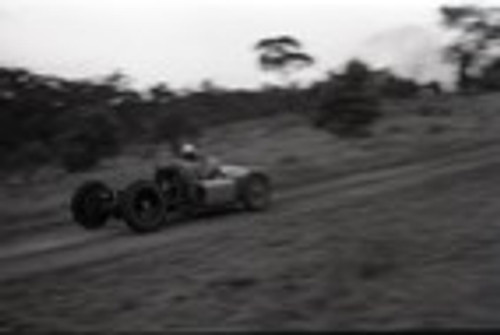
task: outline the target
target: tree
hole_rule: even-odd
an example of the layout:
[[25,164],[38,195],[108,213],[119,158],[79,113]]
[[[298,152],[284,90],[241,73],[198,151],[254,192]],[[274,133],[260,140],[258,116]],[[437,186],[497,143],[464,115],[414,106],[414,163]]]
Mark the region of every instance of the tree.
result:
[[361,137],[369,135],[369,127],[381,116],[378,96],[375,91],[371,79],[371,69],[361,61],[353,60],[347,64],[343,75],[336,75],[331,78],[332,83],[323,93],[321,100],[319,114],[315,122],[316,126],[323,128],[341,137]]
[[147,92],[150,100],[160,105],[168,103],[170,100],[174,98],[176,94],[175,93],[166,83],[159,83],[149,88]]
[[117,91],[122,91],[127,90],[131,83],[131,80],[129,76],[124,73],[120,70],[115,70],[115,71],[109,74],[104,76],[100,81],[101,84],[112,87]]
[[480,71],[489,58],[491,53],[500,43],[500,8],[490,7],[468,6],[461,6],[451,7],[445,6],[440,9],[443,19],[443,24],[448,28],[458,32],[456,39],[446,47],[444,55],[446,60],[456,64],[458,68],[457,81],[457,85],[460,90],[466,91],[472,87],[474,75],[473,71]]
[[120,152],[120,145],[117,134],[119,126],[116,115],[111,110],[106,107],[98,106],[83,106],[74,111],[72,115],[67,115],[61,128],[61,132],[54,142],[55,150],[63,167],[69,172],[85,171],[95,166],[104,158],[116,155]]
[[343,81],[344,85],[351,88],[356,89],[360,88],[369,84],[372,72],[368,65],[360,60],[355,59],[348,62],[345,69],[345,73],[343,77]]
[[224,92],[224,88],[219,86],[218,84],[213,81],[209,79],[206,79],[202,80],[199,86],[199,93],[214,94],[216,95]]
[[384,97],[395,98],[413,98],[418,94],[421,87],[418,83],[411,79],[407,78],[402,78],[396,75],[390,71],[388,70],[382,72],[378,72],[379,74],[383,74],[382,79],[379,84],[379,91]]
[[285,85],[289,84],[291,74],[306,67],[313,65],[315,61],[312,56],[302,51],[302,44],[295,38],[287,35],[262,39],[254,46],[259,55],[258,61],[260,68],[264,71],[274,72],[280,76],[282,81]]
[[500,91],[500,58],[497,58],[485,67],[479,79],[478,80],[478,84],[482,90],[491,91]]
[[165,114],[162,118],[158,119],[153,134],[154,138],[152,139],[156,142],[166,141],[173,149],[178,148],[180,144],[186,141],[192,141],[200,137],[202,132],[200,124],[187,114],[179,111],[173,111]]

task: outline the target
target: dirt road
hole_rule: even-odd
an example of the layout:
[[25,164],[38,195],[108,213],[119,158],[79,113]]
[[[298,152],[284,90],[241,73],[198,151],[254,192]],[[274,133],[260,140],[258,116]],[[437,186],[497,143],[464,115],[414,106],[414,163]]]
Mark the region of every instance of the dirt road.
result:
[[25,242],[0,246],[0,329],[85,330],[250,329],[355,329],[489,327],[500,325],[497,311],[500,306],[498,277],[500,273],[499,221],[500,207],[500,146],[489,146],[432,160],[352,175],[341,179],[291,189],[277,195],[275,206],[268,213],[250,214],[237,213],[203,219],[166,229],[153,235],[135,236],[118,226],[97,232],[84,232],[69,223],[67,228],[36,235]]

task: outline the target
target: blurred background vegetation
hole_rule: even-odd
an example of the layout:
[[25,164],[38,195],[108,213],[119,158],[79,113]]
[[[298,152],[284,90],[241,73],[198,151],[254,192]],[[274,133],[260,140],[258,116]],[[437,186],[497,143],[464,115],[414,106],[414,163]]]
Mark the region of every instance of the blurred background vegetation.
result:
[[180,92],[170,88],[166,81],[141,90],[131,88],[127,74],[116,72],[97,79],[72,80],[35,73],[26,68],[0,67],[0,172],[9,174],[45,166],[56,166],[70,172],[84,171],[95,167],[102,159],[115,156],[131,145],[168,143],[174,146],[185,138],[196,139],[203,135],[204,130],[216,125],[285,113],[300,114],[314,127],[343,139],[352,139],[369,136],[372,125],[384,116],[384,102],[447,94],[472,94],[500,90],[500,59],[497,52],[500,39],[500,21],[497,9],[468,6],[441,8],[444,27],[457,33],[455,38],[443,51],[443,57],[457,66],[456,92],[444,92],[438,82],[419,83],[409,78],[401,78],[388,69],[374,69],[360,60],[350,60],[339,71],[330,71],[326,77],[304,87],[294,80],[294,74],[304,68],[314,66],[315,58],[303,50],[301,42],[292,36],[277,36],[257,41],[254,47],[260,69],[275,75],[279,83],[252,90],[223,88],[208,80],[203,82],[198,88]]

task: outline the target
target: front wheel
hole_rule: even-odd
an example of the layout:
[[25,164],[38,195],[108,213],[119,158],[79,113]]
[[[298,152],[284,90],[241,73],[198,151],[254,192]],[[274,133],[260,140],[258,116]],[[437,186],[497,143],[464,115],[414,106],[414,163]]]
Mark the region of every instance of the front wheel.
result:
[[71,210],[74,220],[86,229],[93,230],[103,227],[112,214],[114,202],[114,195],[111,189],[102,182],[98,181],[89,181],[79,187],[74,194],[71,200]]
[[271,184],[268,178],[264,176],[260,175],[251,175],[245,180],[244,180],[241,186],[241,201],[245,209],[255,211],[265,210],[270,206],[271,200],[272,191]]
[[166,219],[167,204],[160,188],[154,182],[146,181],[137,181],[125,189],[121,196],[120,203],[121,213],[123,218],[129,227],[134,231],[140,233],[152,232],[158,230]]

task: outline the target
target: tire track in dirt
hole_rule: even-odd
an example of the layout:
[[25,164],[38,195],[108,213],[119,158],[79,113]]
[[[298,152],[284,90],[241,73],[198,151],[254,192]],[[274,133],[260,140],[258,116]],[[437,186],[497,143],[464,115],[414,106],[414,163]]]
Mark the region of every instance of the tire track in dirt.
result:
[[258,221],[263,224],[296,216],[311,211],[338,206],[353,198],[374,196],[385,192],[403,188],[446,175],[451,175],[469,171],[491,164],[500,164],[500,147],[488,147],[475,151],[447,156],[441,159],[395,167],[357,174],[342,179],[297,188],[276,196],[276,204],[269,212],[212,217],[196,220],[192,223],[168,228],[154,234],[137,236],[130,233],[111,231],[81,234],[77,238],[73,233],[59,236],[56,242],[36,245],[28,244],[12,248],[4,247],[0,248],[0,268],[0,280],[16,279],[44,272],[83,266],[97,262],[103,262],[152,249],[159,248],[166,244],[194,238],[213,231],[236,225],[246,225]]

